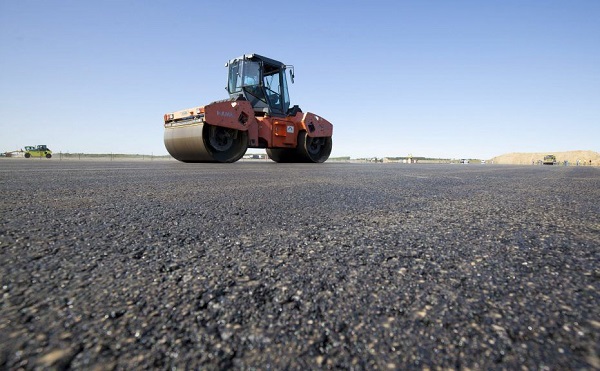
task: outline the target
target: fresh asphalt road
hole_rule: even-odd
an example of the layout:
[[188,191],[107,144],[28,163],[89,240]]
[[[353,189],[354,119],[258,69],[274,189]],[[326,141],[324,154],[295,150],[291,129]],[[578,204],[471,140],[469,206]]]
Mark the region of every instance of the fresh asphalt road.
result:
[[532,166],[367,164],[329,163],[312,165],[241,162],[233,164],[185,164],[174,161],[110,162],[0,159],[0,277],[1,281],[0,328],[0,368],[150,369],[201,368],[313,369],[318,368],[376,369],[467,368],[600,369],[600,169],[591,167]]

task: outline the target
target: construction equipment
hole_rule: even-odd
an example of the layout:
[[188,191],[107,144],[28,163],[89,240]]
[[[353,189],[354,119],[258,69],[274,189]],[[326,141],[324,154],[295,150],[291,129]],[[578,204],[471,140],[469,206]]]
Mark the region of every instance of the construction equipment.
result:
[[229,99],[170,113],[164,114],[164,144],[171,156],[182,162],[234,162],[242,158],[248,148],[265,148],[269,158],[276,162],[304,162],[321,163],[327,160],[331,152],[333,127],[331,123],[318,115],[308,112],[304,113],[297,105],[291,106],[287,86],[286,71],[289,71],[292,84],[294,80],[294,67],[257,54],[247,54],[231,60],[225,65],[229,69],[227,89],[229,93]]
[[35,146],[25,146],[25,151],[24,156],[25,158],[36,157],[44,157],[48,158],[48,159],[52,157],[52,151],[45,145],[39,145]]
[[543,163],[545,165],[553,165],[557,163],[556,156],[551,154],[544,156]]

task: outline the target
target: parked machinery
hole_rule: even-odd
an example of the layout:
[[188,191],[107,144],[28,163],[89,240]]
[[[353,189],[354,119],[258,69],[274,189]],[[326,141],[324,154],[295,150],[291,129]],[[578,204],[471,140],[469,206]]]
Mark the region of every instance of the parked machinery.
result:
[[553,165],[557,163],[556,156],[551,154],[544,156],[543,163],[545,165]]
[[304,113],[297,105],[291,106],[285,71],[289,71],[292,84],[294,79],[294,68],[272,59],[255,54],[247,54],[229,61],[226,65],[229,69],[227,89],[229,93],[229,99],[170,113],[164,114],[164,143],[171,156],[183,162],[234,162],[242,158],[248,148],[265,148],[268,156],[275,162],[304,162],[321,163],[327,160],[331,152],[333,125],[322,117],[310,112]]
[[44,157],[48,158],[48,159],[52,157],[52,151],[45,145],[39,145],[35,146],[25,146],[25,151],[24,156],[25,158],[36,157]]

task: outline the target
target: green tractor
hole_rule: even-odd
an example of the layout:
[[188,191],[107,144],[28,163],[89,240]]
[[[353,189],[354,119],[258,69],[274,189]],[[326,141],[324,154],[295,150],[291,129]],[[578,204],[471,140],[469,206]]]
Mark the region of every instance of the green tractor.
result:
[[40,145],[36,146],[25,146],[25,152],[24,156],[25,158],[36,157],[44,157],[48,158],[48,159],[52,157],[52,151],[45,145]]
[[551,154],[549,155],[544,156],[543,163],[545,165],[553,165],[557,163],[556,156]]

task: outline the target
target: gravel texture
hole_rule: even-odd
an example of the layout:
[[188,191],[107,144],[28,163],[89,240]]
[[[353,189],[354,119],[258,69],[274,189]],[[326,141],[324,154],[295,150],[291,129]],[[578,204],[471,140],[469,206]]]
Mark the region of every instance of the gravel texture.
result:
[[467,368],[478,369],[600,369],[600,169],[592,167],[374,164],[327,163],[314,165],[243,162],[232,164],[185,164],[172,161],[108,162],[0,159],[0,282],[0,369],[249,369],[313,369],[317,368],[378,369]]

